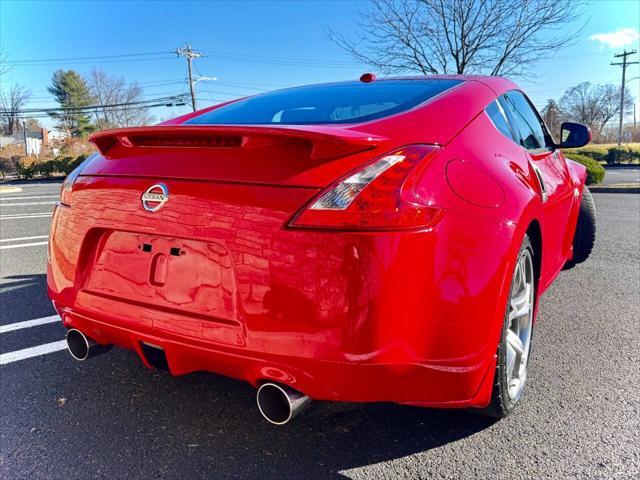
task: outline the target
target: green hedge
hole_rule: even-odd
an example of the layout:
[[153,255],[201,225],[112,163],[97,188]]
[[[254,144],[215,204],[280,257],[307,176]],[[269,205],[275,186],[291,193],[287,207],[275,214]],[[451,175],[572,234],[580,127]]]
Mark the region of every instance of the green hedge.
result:
[[619,147],[613,147],[608,149],[607,159],[607,163],[611,164],[624,163],[635,163],[640,162],[640,149],[626,146],[621,146]]
[[628,146],[591,145],[575,149],[570,149],[566,150],[566,153],[575,154],[589,157],[598,162],[610,164],[629,163],[636,163],[640,162],[640,148],[635,144]]
[[586,181],[587,185],[597,184],[602,182],[604,178],[605,174],[605,170],[602,165],[593,159],[587,156],[573,153],[565,153],[564,156],[583,165],[587,168],[587,179]]

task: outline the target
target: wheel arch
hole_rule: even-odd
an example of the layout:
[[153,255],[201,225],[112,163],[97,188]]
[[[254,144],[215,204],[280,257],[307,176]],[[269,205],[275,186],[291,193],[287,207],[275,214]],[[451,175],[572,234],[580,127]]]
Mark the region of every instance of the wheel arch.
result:
[[[537,310],[539,294],[538,285],[540,281],[542,269],[543,241],[541,223],[538,216],[532,215],[522,221],[514,231],[510,243],[509,254],[510,260],[507,262],[505,272],[512,272],[515,267],[518,252],[526,236],[528,236],[533,249],[533,258],[536,287],[535,308]],[[485,406],[489,404],[494,380],[493,373],[497,359],[496,354],[501,335],[511,282],[511,274],[506,274],[497,300],[496,320],[492,327],[489,353],[491,358],[487,372],[475,395],[475,401],[478,405]],[[524,211],[523,218],[527,212],[538,210],[542,207],[533,200]]]

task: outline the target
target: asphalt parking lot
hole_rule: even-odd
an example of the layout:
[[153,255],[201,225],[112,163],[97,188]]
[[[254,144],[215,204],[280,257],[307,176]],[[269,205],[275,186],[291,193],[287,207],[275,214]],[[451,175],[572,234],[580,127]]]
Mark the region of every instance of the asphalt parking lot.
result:
[[51,209],[59,190],[59,183],[30,183],[17,192],[0,195],[0,479],[80,478],[376,478],[602,478],[621,480],[640,478],[640,326],[640,194],[594,194],[599,216],[598,239],[594,255],[588,262],[562,274],[542,299],[534,340],[532,364],[524,402],[514,415],[497,423],[464,411],[441,411],[382,404],[316,404],[286,427],[273,427],[260,417],[251,385],[205,373],[173,378],[162,372],[147,370],[132,352],[116,350],[80,364],[62,350],[63,326],[47,320],[54,313],[45,291],[46,240]]
[[640,167],[636,168],[607,168],[603,184],[607,185],[625,183],[636,183],[640,182]]

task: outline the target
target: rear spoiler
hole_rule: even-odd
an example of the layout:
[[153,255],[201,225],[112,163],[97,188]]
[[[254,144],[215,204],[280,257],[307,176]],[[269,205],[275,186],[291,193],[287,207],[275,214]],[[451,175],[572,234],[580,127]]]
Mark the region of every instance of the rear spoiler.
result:
[[[125,128],[102,131],[91,136],[90,141],[95,144],[102,154],[107,157],[118,157],[126,155],[126,148],[205,148],[210,149],[251,147],[281,141],[289,141],[309,142],[312,146],[311,159],[326,160],[360,152],[374,148],[387,139],[382,137],[342,128],[317,126],[271,126],[177,125],[165,126],[161,126]],[[108,154],[113,148],[112,155]]]

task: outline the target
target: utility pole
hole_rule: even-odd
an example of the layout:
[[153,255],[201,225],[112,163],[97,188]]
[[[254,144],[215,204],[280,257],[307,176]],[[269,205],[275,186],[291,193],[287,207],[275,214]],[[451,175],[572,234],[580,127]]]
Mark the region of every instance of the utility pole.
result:
[[611,65],[615,65],[622,66],[622,77],[620,99],[620,113],[618,135],[618,145],[621,145],[622,141],[622,131],[624,112],[624,106],[625,84],[626,70],[627,66],[640,63],[638,61],[632,62],[627,61],[627,57],[631,55],[635,55],[637,52],[634,50],[627,52],[625,49],[623,53],[614,55],[614,58],[623,58],[622,62],[611,63]]
[[28,144],[26,126],[26,120],[23,120],[22,124],[23,132],[23,138],[25,149],[25,156],[27,156],[29,155]]
[[192,62],[194,58],[198,58],[203,57],[201,53],[196,51],[191,48],[190,44],[187,44],[186,47],[176,49],[175,53],[180,57],[181,56],[185,57],[187,60],[189,82],[190,88],[191,100],[193,111],[196,111],[196,102],[194,85],[195,83],[193,79],[192,70]]

